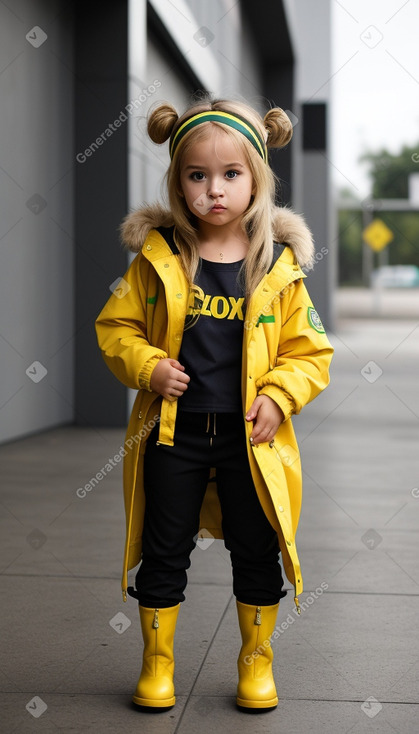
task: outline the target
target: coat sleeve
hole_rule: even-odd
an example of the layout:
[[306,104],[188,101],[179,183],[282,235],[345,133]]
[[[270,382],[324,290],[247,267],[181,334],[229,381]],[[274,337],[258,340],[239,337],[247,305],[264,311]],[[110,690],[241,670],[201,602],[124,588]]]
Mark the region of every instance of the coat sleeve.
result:
[[131,388],[151,391],[150,384],[151,373],[159,360],[168,356],[166,352],[149,344],[147,332],[147,298],[152,302],[155,298],[156,283],[151,284],[151,266],[140,253],[135,258],[100,313],[95,322],[97,339],[104,361],[115,376],[125,385]]
[[281,319],[282,323],[275,365],[269,372],[259,378],[255,384],[259,394],[265,394],[272,398],[283,411],[285,421],[293,414],[298,414],[303,406],[315,398],[330,382],[329,367],[334,350],[328,339],[302,279],[300,279],[282,293],[280,297]]

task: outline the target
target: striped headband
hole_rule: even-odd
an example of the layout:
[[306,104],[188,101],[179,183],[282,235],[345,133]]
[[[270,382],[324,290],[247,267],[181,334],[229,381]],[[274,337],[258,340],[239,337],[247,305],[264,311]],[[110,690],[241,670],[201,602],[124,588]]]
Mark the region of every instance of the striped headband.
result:
[[268,161],[267,148],[265,143],[253,125],[243,118],[237,115],[221,111],[204,111],[189,118],[181,125],[171,139],[169,144],[170,158],[173,158],[180,142],[187,133],[194,127],[204,122],[213,121],[222,123],[240,132],[247,138],[257,151],[266,164]]

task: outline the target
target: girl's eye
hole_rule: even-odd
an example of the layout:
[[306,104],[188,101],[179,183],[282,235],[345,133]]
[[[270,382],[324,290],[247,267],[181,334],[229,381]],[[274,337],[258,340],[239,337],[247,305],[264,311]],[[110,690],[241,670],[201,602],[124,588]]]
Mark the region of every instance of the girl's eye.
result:
[[[196,181],[203,181],[205,177],[204,173],[200,171],[194,171],[190,176],[191,180]],[[227,171],[225,175],[228,179],[233,180],[239,175],[239,172],[235,170],[232,169]]]

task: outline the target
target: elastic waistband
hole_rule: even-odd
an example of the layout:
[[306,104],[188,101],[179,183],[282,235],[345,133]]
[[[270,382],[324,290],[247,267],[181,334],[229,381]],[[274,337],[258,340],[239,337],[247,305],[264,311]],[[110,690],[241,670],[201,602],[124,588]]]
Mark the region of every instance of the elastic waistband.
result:
[[241,411],[231,412],[207,411],[201,411],[199,412],[183,410],[178,407],[177,416],[177,420],[202,422],[203,420],[207,420],[207,416],[216,416],[217,420],[225,422],[243,421],[244,419]]
[[199,412],[187,411],[178,409],[176,421],[176,425],[187,425],[192,427],[196,427],[197,431],[209,432],[210,426],[212,431],[215,435],[217,429],[230,428],[233,426],[242,425],[244,421],[242,412],[226,413],[215,411],[207,412]]

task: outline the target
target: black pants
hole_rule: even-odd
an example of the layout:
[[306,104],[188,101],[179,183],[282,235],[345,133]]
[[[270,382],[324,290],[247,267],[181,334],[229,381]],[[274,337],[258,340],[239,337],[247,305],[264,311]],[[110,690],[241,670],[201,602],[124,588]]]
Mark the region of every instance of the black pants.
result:
[[146,499],[142,559],[135,581],[136,590],[130,587],[129,592],[142,606],[163,608],[175,605],[185,599],[183,592],[187,583],[186,571],[190,566],[190,555],[195,545],[194,539],[199,531],[199,516],[211,466],[216,468],[217,490],[222,512],[222,524],[225,546],[230,552],[233,576],[233,591],[237,599],[245,604],[264,605],[276,604],[284,595],[277,534],[266,517],[260,504],[252,478],[246,448],[246,440],[243,416],[239,413],[195,413],[178,410],[173,447],[156,444],[159,426],[153,428],[148,439],[145,453],[144,482]]

